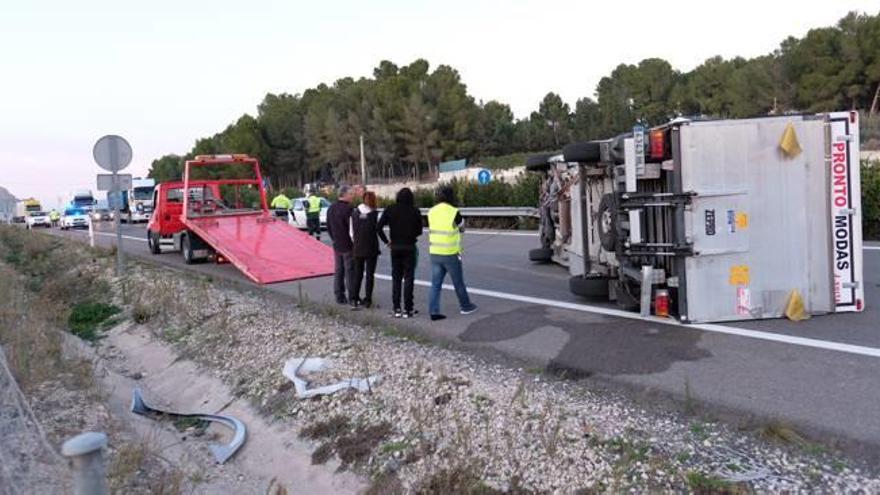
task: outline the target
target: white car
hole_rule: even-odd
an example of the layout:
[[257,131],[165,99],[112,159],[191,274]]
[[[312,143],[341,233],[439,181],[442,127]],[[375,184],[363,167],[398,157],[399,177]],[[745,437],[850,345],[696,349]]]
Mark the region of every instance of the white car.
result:
[[88,213],[86,210],[75,208],[67,208],[63,213],[60,222],[60,226],[63,231],[71,228],[87,228],[89,223]]
[[25,221],[27,229],[31,229],[35,227],[41,226],[46,227],[51,227],[51,221],[47,212],[40,211],[29,213]]
[[[288,223],[300,229],[307,229],[307,216],[308,202],[307,198],[299,198],[292,200],[293,206],[288,217]],[[326,198],[321,198],[320,223],[322,228],[326,228],[326,216],[330,203]]]

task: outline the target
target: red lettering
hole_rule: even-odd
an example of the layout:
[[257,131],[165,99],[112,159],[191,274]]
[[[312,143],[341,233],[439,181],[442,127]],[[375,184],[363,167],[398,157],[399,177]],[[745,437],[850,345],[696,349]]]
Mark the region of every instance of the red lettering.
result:
[[[834,202],[835,206],[839,207],[843,207],[847,206],[847,200],[846,196],[837,196],[834,198]],[[844,189],[844,193],[845,195],[845,191]]]
[[836,150],[841,152],[845,152],[846,148],[846,143],[841,141],[839,142],[835,142],[833,145]]
[[833,163],[845,163],[846,161],[846,154],[844,153],[835,153],[832,155],[833,159]]

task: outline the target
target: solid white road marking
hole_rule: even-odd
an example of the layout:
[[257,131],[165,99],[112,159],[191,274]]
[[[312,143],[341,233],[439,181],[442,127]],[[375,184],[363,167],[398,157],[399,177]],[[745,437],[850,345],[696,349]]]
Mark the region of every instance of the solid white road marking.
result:
[[[786,335],[716,324],[683,324],[671,318],[663,318],[653,317],[643,318],[639,314],[617,309],[520,295],[484,289],[468,287],[468,293],[512,301],[604,315],[643,321],[660,324],[673,326],[684,329],[697,329],[705,331],[801,346],[880,358],[880,348],[875,348],[830,341]],[[414,280],[415,285],[430,287],[432,283],[422,280]],[[146,242],[144,238],[123,235],[124,239]],[[375,277],[382,280],[391,281],[391,276],[377,273]],[[443,284],[443,290],[454,291],[454,287],[449,284]],[[100,235],[116,237],[114,233],[96,232]],[[865,246],[864,249],[880,250],[880,247]]]
[[863,246],[863,250],[880,250],[880,246]]

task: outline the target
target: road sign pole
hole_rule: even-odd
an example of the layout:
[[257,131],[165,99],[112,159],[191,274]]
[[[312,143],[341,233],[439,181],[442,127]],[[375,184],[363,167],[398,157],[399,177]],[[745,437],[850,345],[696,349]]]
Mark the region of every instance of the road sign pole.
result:
[[99,139],[93,149],[93,156],[100,167],[112,172],[111,197],[115,198],[114,205],[114,226],[116,234],[116,250],[117,254],[116,275],[121,276],[124,271],[124,257],[121,231],[120,226],[120,206],[122,198],[120,182],[118,171],[128,166],[132,158],[132,149],[125,139],[116,135],[108,135]]
[[120,227],[120,217],[121,213],[120,209],[120,205],[122,198],[122,194],[119,185],[119,179],[117,171],[113,170],[114,195],[117,199],[115,205],[114,225],[116,236],[117,257],[116,272],[116,276],[122,276],[124,269],[124,257],[121,232]]

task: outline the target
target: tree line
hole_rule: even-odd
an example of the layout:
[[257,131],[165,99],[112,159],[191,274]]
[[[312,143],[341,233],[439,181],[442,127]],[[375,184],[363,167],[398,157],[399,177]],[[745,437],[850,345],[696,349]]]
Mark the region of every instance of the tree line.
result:
[[418,177],[432,173],[440,161],[461,158],[476,159],[513,153],[558,149],[570,141],[607,138],[631,128],[637,122],[655,126],[679,115],[737,118],[773,114],[858,109],[875,116],[880,110],[880,16],[852,12],[830,27],[812,29],[802,38],[788,37],[773,53],[749,59],[713,57],[687,73],[675,69],[665,60],[651,57],[636,64],[621,64],[599,81],[593,97],[579,98],[572,109],[557,93],[549,92],[528,117],[516,120],[508,104],[493,100],[484,103],[471,96],[456,69],[443,64],[433,69],[423,58],[402,67],[384,60],[373,70],[372,77],[342,78],[331,85],[321,84],[300,94],[267,94],[258,106],[256,116],[246,114],[215,135],[198,139],[186,156],[166,155],[153,161],[149,176],[161,181],[180,178],[184,159],[200,154],[245,153],[258,157],[274,186],[284,187],[317,180],[344,180],[359,173],[360,139],[362,135],[369,178]]

